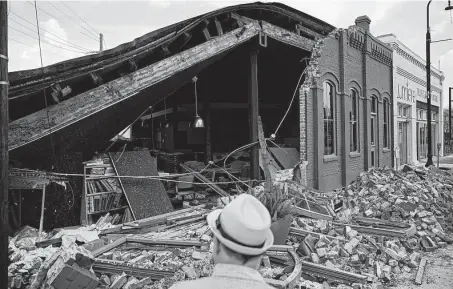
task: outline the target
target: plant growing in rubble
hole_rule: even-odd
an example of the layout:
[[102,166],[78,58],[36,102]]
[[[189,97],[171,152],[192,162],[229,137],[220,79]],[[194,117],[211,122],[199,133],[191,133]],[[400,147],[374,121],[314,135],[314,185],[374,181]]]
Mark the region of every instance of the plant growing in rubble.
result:
[[287,215],[291,214],[291,206],[295,204],[295,198],[289,194],[286,186],[282,184],[278,184],[276,185],[266,185],[263,191],[258,194],[257,197],[264,205],[268,210],[271,216],[273,222],[274,222],[286,216]]

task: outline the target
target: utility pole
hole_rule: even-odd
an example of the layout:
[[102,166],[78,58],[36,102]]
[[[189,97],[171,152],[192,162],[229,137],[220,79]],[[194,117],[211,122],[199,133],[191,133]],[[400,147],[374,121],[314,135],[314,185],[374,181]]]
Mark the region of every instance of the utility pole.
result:
[[453,136],[451,134],[451,92],[453,89],[453,87],[449,87],[448,92],[448,122],[450,135],[450,139],[448,141],[449,146],[450,144],[450,149],[452,148]]
[[432,132],[431,121],[432,117],[431,112],[431,73],[430,52],[431,36],[430,32],[429,17],[429,7],[432,1],[430,0],[427,5],[427,20],[426,43],[426,70],[427,76],[426,80],[427,84],[427,124],[428,128],[427,132],[428,136],[428,150],[427,161],[425,166],[428,167],[433,165],[432,154]]
[[0,220],[0,289],[6,289],[8,281],[8,266],[9,262],[8,255],[8,242],[9,228],[8,215],[9,211],[8,204],[8,177],[9,173],[8,138],[9,115],[8,108],[8,46],[7,5],[7,1],[0,1]]
[[104,34],[100,33],[100,50],[102,53],[103,49],[103,44],[104,38],[103,40],[103,35]]

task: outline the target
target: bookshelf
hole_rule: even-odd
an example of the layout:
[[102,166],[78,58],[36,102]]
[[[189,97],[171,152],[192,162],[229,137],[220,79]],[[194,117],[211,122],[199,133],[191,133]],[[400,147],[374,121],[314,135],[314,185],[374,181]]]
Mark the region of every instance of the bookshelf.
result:
[[84,189],[82,205],[82,209],[85,213],[82,216],[82,223],[89,225],[94,224],[102,215],[108,214],[106,222],[117,224],[131,221],[131,213],[128,205],[128,201],[126,197],[121,183],[117,175],[115,168],[112,164],[112,160],[108,157],[93,159],[95,160],[84,162],[84,176],[83,180],[84,184]]

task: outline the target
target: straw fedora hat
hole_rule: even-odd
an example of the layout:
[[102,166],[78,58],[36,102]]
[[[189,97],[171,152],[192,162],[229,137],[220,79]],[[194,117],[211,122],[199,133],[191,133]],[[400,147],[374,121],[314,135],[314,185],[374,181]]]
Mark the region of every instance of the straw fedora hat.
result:
[[207,221],[211,230],[218,241],[233,251],[245,255],[259,255],[264,253],[273,245],[274,237],[270,229],[271,225],[271,218],[269,213],[265,206],[256,198],[248,194],[242,194],[235,198],[231,203],[227,204],[223,210],[219,209],[212,212],[207,216]]

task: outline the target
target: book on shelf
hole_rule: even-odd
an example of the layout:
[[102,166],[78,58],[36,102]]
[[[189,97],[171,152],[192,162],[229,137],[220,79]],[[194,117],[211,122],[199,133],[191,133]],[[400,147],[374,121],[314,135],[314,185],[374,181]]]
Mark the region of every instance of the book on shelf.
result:
[[[99,178],[85,179],[86,191],[87,196],[86,199],[87,213],[95,213],[105,211],[109,211],[120,207],[123,193],[121,186],[114,169],[110,162],[110,158],[103,158],[101,159],[96,159],[92,161],[84,163],[85,164],[86,174],[88,177],[93,176],[104,176],[108,178]],[[123,213],[118,213],[111,217],[113,221],[119,222],[123,217]]]

